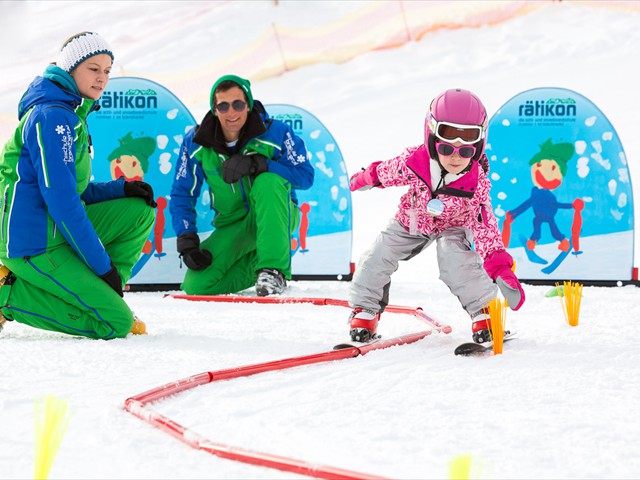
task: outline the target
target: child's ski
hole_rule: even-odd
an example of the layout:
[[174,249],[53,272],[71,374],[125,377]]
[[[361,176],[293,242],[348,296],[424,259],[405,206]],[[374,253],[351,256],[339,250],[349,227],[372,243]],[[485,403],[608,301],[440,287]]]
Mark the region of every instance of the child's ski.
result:
[[[493,351],[493,347],[491,342],[481,344],[473,342],[468,342],[460,345],[453,351],[455,355],[469,356],[481,354]],[[507,342],[515,338],[515,334],[509,333],[509,335],[505,335],[503,342]]]

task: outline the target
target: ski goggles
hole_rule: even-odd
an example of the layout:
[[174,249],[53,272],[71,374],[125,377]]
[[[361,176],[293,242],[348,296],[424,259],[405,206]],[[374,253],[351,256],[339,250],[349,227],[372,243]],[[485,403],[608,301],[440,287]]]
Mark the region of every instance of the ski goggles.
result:
[[231,107],[236,112],[240,112],[244,111],[247,105],[244,101],[240,100],[235,100],[231,103],[224,101],[226,102],[221,102],[215,105],[216,110],[221,113],[227,113]]
[[458,153],[459,157],[467,159],[472,158],[476,152],[476,147],[472,145],[464,145],[457,147],[448,143],[437,142],[435,143],[438,154],[445,156],[449,156],[455,154],[453,153]]
[[477,125],[465,125],[442,121],[435,123],[435,128],[432,129],[436,137],[446,142],[453,142],[457,141],[467,145],[476,143],[483,139],[484,135],[484,130],[483,126]]

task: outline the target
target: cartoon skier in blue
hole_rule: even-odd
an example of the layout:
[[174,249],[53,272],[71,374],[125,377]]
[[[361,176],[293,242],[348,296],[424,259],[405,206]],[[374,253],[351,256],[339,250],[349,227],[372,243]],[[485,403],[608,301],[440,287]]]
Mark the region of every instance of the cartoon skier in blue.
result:
[[[556,189],[561,185],[567,170],[567,163],[576,151],[571,143],[553,143],[551,139],[547,139],[540,147],[540,151],[530,159],[532,181],[534,185],[530,197],[514,209],[506,213],[503,229],[503,242],[508,246],[511,223],[520,215],[531,208],[534,214],[532,234],[526,242],[525,248],[532,253],[541,237],[541,228],[544,223],[548,224],[552,237],[559,242],[558,249],[567,254],[572,246],[578,254],[581,220],[581,211],[585,203],[579,198],[572,203],[563,203],[558,201],[552,191]],[[571,209],[575,210],[572,228],[572,242],[561,232],[556,223],[555,217],[559,209]],[[536,263],[548,263],[543,260]]]

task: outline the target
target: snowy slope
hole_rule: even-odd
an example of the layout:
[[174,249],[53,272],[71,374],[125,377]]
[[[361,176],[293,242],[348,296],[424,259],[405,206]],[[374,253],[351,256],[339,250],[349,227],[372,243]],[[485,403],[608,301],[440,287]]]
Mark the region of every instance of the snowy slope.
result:
[[[640,426],[635,399],[640,388],[640,306],[637,288],[585,288],[579,327],[565,325],[559,298],[545,298],[548,287],[526,286],[528,301],[519,312],[508,312],[509,328],[518,331],[519,339],[505,346],[504,356],[478,359],[453,357],[454,346],[470,338],[468,317],[438,278],[433,250],[401,266],[392,280],[391,303],[419,307],[454,329],[450,335],[435,334],[415,344],[372,352],[363,357],[203,386],[157,404],[154,408],[213,441],[392,478],[447,478],[447,463],[458,454],[472,454],[483,466],[481,478],[636,478],[640,469]],[[296,478],[300,476],[223,460],[192,449],[126,413],[122,407],[127,397],[193,374],[320,352],[347,338],[346,309],[338,307],[207,304],[164,298],[158,293],[126,293],[126,300],[147,323],[150,335],[106,342],[85,340],[32,329],[11,322],[0,335],[0,480],[33,476],[34,400],[47,393],[68,400],[73,414],[50,478]],[[316,114],[337,139],[351,171],[421,141],[425,105],[434,94],[453,85],[475,90],[493,112],[519,91],[540,86],[561,86],[586,95],[607,114],[625,145],[638,201],[640,138],[634,133],[640,103],[636,90],[637,76],[638,14],[563,1],[502,24],[470,30],[442,31],[400,48],[372,53],[341,65],[318,64],[253,84],[256,97],[268,103],[294,103]],[[68,34],[87,29],[101,32],[128,66],[137,59],[140,70],[155,75],[184,71],[210,50],[203,46],[203,32],[215,39],[237,36],[240,21],[249,35],[275,20],[290,25],[303,18],[299,2],[255,2],[5,2],[0,4],[3,65],[0,69],[0,113],[13,113],[24,86],[52,59],[55,48]],[[354,194],[354,261],[393,214],[401,191],[390,189]],[[288,295],[346,298],[349,284],[334,282],[292,282]],[[406,316],[386,314],[379,329],[386,338],[423,329],[425,325]],[[314,19],[330,21],[357,8],[357,2],[312,2]],[[199,119],[207,105],[186,104]]]

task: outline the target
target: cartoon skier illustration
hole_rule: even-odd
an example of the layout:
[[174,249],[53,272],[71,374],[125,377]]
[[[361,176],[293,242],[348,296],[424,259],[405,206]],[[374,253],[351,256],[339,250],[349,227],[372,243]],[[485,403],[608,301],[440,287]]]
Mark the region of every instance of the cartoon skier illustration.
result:
[[303,202],[300,206],[301,217],[298,232],[293,234],[291,241],[291,254],[293,255],[299,251],[304,254],[309,251],[306,246],[307,234],[309,226],[309,214],[311,207],[308,202]]
[[[122,177],[128,182],[142,181],[149,168],[149,159],[155,151],[157,145],[154,138],[142,136],[134,139],[132,132],[128,133],[118,140],[119,146],[111,152],[107,159],[110,163],[110,170],[111,178],[115,180]],[[162,238],[164,227],[164,215],[163,211],[167,200],[159,196],[156,201],[158,210],[152,238],[147,240],[143,248],[141,257],[132,270],[132,276],[136,275],[152,255],[159,258],[166,255],[163,251]]]
[[119,178],[124,177],[126,181],[131,181],[135,180],[142,181],[149,166],[149,158],[154,152],[156,148],[156,142],[154,138],[150,137],[143,137],[133,138],[132,132],[128,132],[123,138],[119,139],[120,144],[108,157],[108,161],[111,163],[110,168],[111,177],[115,180]]
[[[541,226],[546,223],[549,227],[552,237],[559,242],[558,248],[561,252],[552,263],[543,269],[543,273],[552,273],[573,248],[576,255],[580,253],[579,248],[579,238],[582,222],[581,212],[584,206],[583,200],[578,198],[571,203],[559,202],[552,191],[556,189],[561,185],[567,170],[567,163],[575,153],[574,146],[570,143],[553,143],[552,139],[547,139],[540,147],[540,151],[530,159],[531,175],[533,186],[530,197],[514,209],[506,212],[503,228],[503,242],[507,247],[509,243],[512,222],[519,216],[530,208],[534,211],[533,230],[529,239],[522,239],[529,260],[535,263],[547,264],[549,262],[538,255],[533,251],[541,237]],[[571,240],[561,231],[556,222],[557,210],[574,208],[574,215],[571,236]]]

